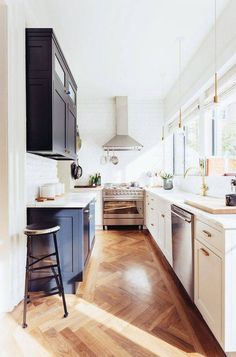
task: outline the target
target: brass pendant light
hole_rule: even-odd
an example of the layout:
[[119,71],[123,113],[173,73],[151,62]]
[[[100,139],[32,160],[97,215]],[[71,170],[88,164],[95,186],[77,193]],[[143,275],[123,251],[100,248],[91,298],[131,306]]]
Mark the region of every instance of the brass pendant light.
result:
[[213,102],[214,104],[218,104],[219,103],[218,88],[218,82],[217,65],[217,30],[216,26],[217,16],[217,0],[214,0],[214,73],[214,93]]

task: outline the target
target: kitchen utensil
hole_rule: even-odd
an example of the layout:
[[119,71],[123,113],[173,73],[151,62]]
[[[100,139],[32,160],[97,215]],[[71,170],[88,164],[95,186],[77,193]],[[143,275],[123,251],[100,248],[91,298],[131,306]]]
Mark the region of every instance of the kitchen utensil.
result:
[[82,168],[78,163],[78,159],[77,157],[77,162],[73,162],[71,165],[71,174],[72,178],[76,180],[80,178],[82,176],[83,172]]
[[118,157],[116,156],[114,150],[113,152],[113,156],[112,154],[110,161],[111,159],[111,162],[115,165],[117,165],[119,161]]
[[106,155],[104,151],[104,153],[100,160],[100,163],[103,165],[107,164],[110,160],[109,151],[108,149]]
[[77,125],[76,134],[76,143],[77,151],[79,151],[81,149],[82,143],[79,132],[78,127]]

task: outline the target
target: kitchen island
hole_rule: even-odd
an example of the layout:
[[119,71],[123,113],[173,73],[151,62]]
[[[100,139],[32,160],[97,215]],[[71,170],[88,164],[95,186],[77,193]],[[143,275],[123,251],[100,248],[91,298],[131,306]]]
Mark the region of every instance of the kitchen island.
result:
[[[27,204],[27,220],[28,224],[37,223],[45,223],[59,225],[60,229],[58,233],[58,243],[61,265],[62,275],[64,287],[66,293],[75,293],[78,282],[83,281],[83,274],[94,242],[95,234],[95,195],[92,193],[69,193],[52,201],[39,202],[35,201]],[[47,234],[41,239],[33,238],[32,249],[32,255],[36,256],[52,251],[52,241]],[[50,280],[42,279],[31,283],[30,290],[35,291],[39,291],[52,288]],[[45,272],[39,271],[34,277],[41,277]]]

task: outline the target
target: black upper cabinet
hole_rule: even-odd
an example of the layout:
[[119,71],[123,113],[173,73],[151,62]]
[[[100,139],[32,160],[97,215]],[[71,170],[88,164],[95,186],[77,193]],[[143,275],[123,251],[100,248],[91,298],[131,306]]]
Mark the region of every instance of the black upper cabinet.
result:
[[52,29],[42,29],[26,29],[26,79],[27,101],[27,151],[33,153],[57,159],[76,159],[76,134],[77,100],[77,86],[60,47]]

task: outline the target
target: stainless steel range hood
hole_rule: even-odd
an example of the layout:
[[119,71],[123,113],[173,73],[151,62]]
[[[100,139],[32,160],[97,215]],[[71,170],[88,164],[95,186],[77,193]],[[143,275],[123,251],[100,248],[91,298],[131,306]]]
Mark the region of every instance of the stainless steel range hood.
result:
[[133,138],[129,136],[128,123],[129,125],[128,108],[128,96],[119,96],[115,98],[116,104],[116,134],[113,138],[103,145],[103,150],[125,151],[136,150],[140,151],[143,146]]

